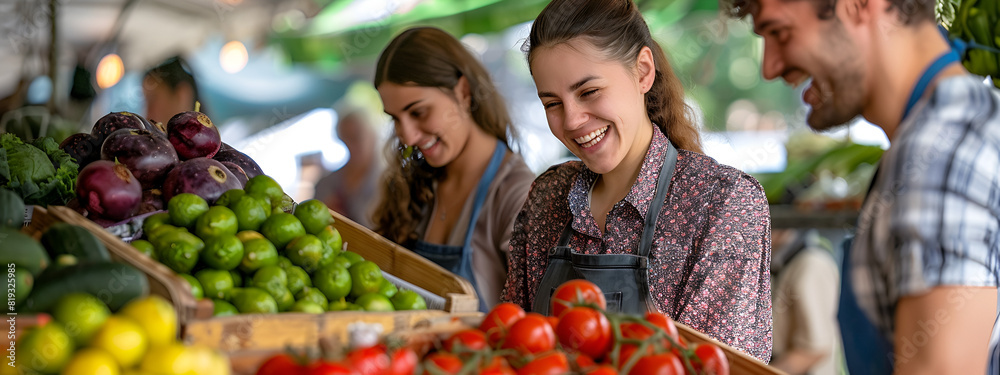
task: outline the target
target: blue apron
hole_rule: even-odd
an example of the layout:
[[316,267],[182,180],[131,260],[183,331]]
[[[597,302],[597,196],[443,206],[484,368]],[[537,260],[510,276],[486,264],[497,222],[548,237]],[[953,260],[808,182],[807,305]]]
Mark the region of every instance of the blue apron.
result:
[[[893,370],[893,360],[894,352],[893,343],[870,321],[861,308],[854,293],[851,271],[851,252],[853,239],[846,239],[842,247],[843,257],[841,268],[842,273],[839,306],[837,317],[841,332],[844,354],[850,375],[883,374],[891,374]],[[910,95],[900,121],[905,120],[932,80],[939,72],[952,63],[959,61],[957,52],[951,51],[940,56],[924,71]],[[877,170],[869,188],[869,196],[878,176]]]
[[434,262],[449,271],[468,280],[472,285],[479,297],[479,310],[483,312],[488,311],[474,275],[472,264],[473,253],[472,240],[476,223],[492,182],[506,154],[507,148],[503,142],[498,140],[496,149],[487,168],[481,177],[475,193],[472,210],[464,240],[464,246],[453,246],[429,243],[421,240],[417,240],[412,251]]

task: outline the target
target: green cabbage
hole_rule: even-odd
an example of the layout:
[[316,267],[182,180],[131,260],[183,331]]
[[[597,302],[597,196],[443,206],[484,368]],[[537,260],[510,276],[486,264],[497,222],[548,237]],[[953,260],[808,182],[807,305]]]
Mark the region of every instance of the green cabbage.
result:
[[75,181],[80,168],[71,157],[59,148],[57,143],[50,137],[36,139],[32,144],[26,144],[13,134],[8,133],[0,135],[0,186],[13,191],[22,197],[26,205],[63,205],[75,196]]

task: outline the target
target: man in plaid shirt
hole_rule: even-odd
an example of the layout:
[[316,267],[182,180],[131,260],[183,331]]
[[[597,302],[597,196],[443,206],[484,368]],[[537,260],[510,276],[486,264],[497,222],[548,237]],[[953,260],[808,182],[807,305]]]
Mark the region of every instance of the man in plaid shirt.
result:
[[853,245],[845,247],[841,304],[838,313],[847,360],[851,374],[1000,374],[1000,327],[997,285],[1000,281],[1000,92],[966,71],[935,23],[934,0],[723,0],[723,8],[739,19],[751,14],[755,32],[764,38],[762,73],[767,80],[781,78],[794,86],[809,82],[802,99],[812,108],[807,121],[814,130],[830,129],[860,116],[884,129],[892,145],[884,155],[860,217]]

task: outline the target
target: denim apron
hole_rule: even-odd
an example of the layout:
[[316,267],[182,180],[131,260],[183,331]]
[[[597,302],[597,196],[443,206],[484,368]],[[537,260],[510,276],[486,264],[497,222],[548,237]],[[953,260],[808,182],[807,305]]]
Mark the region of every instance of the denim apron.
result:
[[484,203],[491,184],[506,154],[507,148],[503,142],[498,140],[497,146],[488,166],[481,178],[475,192],[472,210],[462,246],[453,246],[429,243],[417,240],[412,251],[434,262],[449,271],[468,280],[471,284],[479,297],[479,310],[483,312],[488,311],[476,281],[472,265],[473,252],[472,240],[478,216]]
[[[841,290],[837,317],[841,332],[845,358],[849,372],[853,375],[882,374],[893,374],[894,345],[871,321],[862,310],[854,292],[851,271],[851,261],[852,239],[845,240],[842,247],[843,255],[841,270]],[[958,61],[958,54],[952,51],[938,57],[922,74],[910,95],[901,120],[905,120],[907,116],[927,88],[930,82],[939,72],[952,63]],[[869,188],[869,196],[878,176],[877,170]]]
[[568,245],[573,232],[571,219],[564,229],[559,242],[549,253],[547,266],[534,299],[532,311],[545,315],[549,313],[551,296],[557,287],[566,281],[574,279],[585,279],[597,285],[604,293],[607,303],[607,311],[634,314],[644,314],[649,311],[659,311],[649,294],[648,275],[649,255],[653,241],[656,222],[659,217],[666,197],[677,160],[677,151],[673,145],[668,142],[668,149],[657,181],[655,193],[646,214],[640,245],[636,254],[582,254],[573,251]]

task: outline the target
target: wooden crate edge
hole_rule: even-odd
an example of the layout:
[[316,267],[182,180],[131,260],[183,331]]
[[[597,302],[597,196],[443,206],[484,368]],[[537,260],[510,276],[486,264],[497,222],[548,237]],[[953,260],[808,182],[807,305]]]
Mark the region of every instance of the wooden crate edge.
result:
[[755,358],[713,338],[687,325],[675,321],[678,331],[685,340],[696,343],[707,342],[715,345],[721,348],[725,353],[731,365],[731,373],[736,374],[763,374],[788,375],[777,368],[771,367]]

